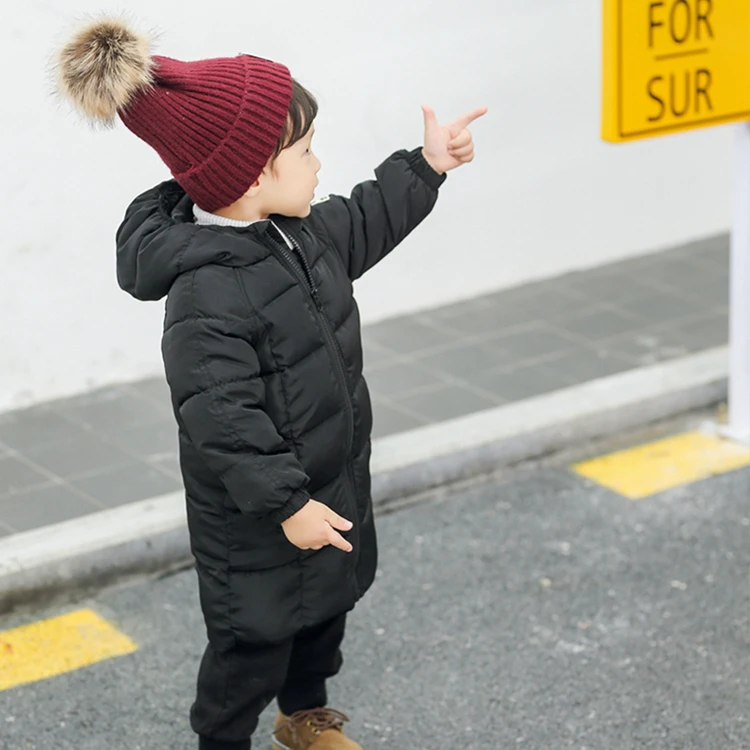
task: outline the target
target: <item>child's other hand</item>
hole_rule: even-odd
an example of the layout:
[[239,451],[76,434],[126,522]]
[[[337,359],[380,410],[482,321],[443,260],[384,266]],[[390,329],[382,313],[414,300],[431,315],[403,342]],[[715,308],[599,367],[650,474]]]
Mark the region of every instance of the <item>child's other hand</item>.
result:
[[425,134],[423,152],[424,158],[437,173],[442,174],[464,164],[472,161],[474,157],[474,146],[471,133],[468,129],[468,125],[486,113],[487,107],[481,107],[467,113],[445,125],[440,125],[434,111],[427,105],[422,106],[425,124]]
[[311,549],[318,550],[325,546],[332,545],[346,552],[351,552],[353,548],[351,544],[345,540],[337,530],[346,531],[352,529],[352,523],[337,514],[327,506],[311,499],[302,509],[281,524],[287,539],[294,545],[303,550]]

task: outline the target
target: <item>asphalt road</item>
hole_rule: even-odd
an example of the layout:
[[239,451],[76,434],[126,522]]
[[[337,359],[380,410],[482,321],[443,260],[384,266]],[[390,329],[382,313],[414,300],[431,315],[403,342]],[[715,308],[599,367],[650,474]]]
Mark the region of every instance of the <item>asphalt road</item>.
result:
[[[748,598],[750,555],[750,471],[742,470],[634,503],[591,485],[559,466],[525,471],[503,479],[438,493],[427,502],[380,519],[381,569],[374,589],[351,618],[343,674],[331,687],[332,704],[353,716],[348,731],[367,747],[407,748],[628,750],[638,748],[720,750],[750,748],[750,605]],[[138,652],[72,673],[0,693],[0,749],[5,750],[183,750],[197,746],[186,721],[205,635],[197,606],[194,574],[190,572],[105,593],[70,607],[0,621],[1,630],[81,606],[90,606],[138,643]],[[270,708],[254,747],[268,747]]]

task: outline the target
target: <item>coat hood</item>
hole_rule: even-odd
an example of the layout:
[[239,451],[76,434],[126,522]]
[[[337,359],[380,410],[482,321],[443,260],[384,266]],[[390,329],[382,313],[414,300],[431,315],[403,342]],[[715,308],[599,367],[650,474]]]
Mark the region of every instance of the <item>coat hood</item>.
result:
[[[144,192],[132,202],[116,235],[117,261],[117,277],[120,287],[137,299],[145,301],[156,301],[166,296],[178,276],[206,265],[248,266],[269,252],[263,238],[270,224],[270,220],[256,222],[247,228],[239,229],[228,227],[195,225],[193,215],[193,202],[185,192],[173,179]],[[285,224],[295,224],[295,220],[279,218]]]

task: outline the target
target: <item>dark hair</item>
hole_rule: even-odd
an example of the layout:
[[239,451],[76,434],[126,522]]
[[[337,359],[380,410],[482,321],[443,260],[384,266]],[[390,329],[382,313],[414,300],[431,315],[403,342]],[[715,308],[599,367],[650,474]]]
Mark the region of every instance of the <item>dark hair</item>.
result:
[[292,83],[292,96],[284,129],[272,157],[274,160],[285,149],[292,146],[307,135],[318,112],[318,104],[314,96],[293,78]]

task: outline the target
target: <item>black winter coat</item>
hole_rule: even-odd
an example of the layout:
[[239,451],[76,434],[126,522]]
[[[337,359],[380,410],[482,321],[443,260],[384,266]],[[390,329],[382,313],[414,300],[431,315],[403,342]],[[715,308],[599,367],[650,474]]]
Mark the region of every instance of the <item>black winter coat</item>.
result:
[[[138,197],[128,209],[117,235],[117,269],[119,285],[139,300],[166,300],[162,353],[179,433],[180,464],[186,491],[188,526],[199,579],[200,598],[210,638],[217,646],[280,641],[309,626],[351,609],[373,581],[378,561],[370,491],[371,403],[362,372],[360,321],[351,283],[382,259],[430,213],[444,178],[434,172],[418,150],[395,153],[376,169],[376,179],[357,185],[349,199],[334,196],[313,206],[310,217],[302,220],[275,216],[242,229],[194,224],[190,199],[174,181],[165,182]],[[280,524],[313,497],[354,523],[353,531],[343,534],[355,547],[349,554],[330,546],[317,551],[301,551],[286,539]],[[293,252],[277,235],[270,220],[296,245]]]

